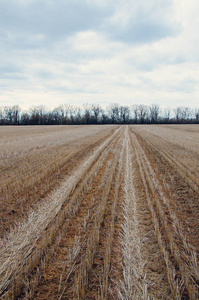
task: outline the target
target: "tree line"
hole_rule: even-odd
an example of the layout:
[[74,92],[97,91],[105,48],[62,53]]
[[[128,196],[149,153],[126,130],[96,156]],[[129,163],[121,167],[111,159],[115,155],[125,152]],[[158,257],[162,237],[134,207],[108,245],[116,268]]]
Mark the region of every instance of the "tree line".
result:
[[186,123],[195,124],[199,124],[199,108],[192,109],[188,107],[180,106],[173,109],[169,108],[162,108],[157,104],[146,105],[140,104],[136,104],[129,106],[125,106],[115,103],[110,105],[104,110],[100,105],[96,104],[79,106],[68,105],[68,104],[61,105],[51,110],[46,109],[46,107],[42,105],[37,106],[33,106],[27,111],[22,110],[19,105],[0,107],[0,125],[67,125],[100,124],[188,124]]

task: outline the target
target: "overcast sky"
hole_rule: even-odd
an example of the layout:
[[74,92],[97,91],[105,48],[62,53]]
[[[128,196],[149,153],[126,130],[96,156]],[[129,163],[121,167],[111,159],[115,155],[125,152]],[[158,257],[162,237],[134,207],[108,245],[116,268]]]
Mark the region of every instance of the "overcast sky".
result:
[[23,108],[28,108],[34,105],[44,105],[50,109],[62,104],[80,105],[84,103],[98,103],[104,107],[111,103],[119,103],[123,105],[157,103],[164,107],[188,106],[193,107],[199,106],[199,1],[191,0],[82,0],[0,0],[0,106],[19,104]]

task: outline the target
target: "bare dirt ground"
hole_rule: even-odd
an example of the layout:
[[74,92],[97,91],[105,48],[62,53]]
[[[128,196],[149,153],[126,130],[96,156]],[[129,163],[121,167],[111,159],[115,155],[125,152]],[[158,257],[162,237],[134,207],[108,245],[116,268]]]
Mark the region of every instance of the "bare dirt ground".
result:
[[0,127],[1,163],[1,208],[0,285],[0,299],[7,299],[199,299],[199,271],[198,267],[199,253],[199,205],[198,201],[199,187],[198,175],[199,167],[199,126],[191,125],[149,126],[86,126],[18,127]]
[[5,233],[5,231],[9,231],[11,225],[15,224],[15,221],[23,220],[29,210],[35,207],[35,205],[48,195],[52,190],[57,188],[61,181],[74,170],[84,160],[89,157],[96,147],[113,132],[113,127],[109,126],[68,126],[67,129],[63,126],[40,126],[12,127],[0,127],[0,180],[1,184],[0,193],[0,236],[2,237]]

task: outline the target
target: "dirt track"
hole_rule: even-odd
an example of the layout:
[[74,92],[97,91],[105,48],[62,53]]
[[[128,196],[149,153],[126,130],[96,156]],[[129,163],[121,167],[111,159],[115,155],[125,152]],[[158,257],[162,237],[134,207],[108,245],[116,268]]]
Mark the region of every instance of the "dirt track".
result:
[[[197,126],[187,128],[171,126],[111,126],[98,131],[89,148],[81,142],[71,141],[70,150],[76,147],[76,163],[68,158],[59,165],[71,165],[69,173],[60,172],[60,183],[53,192],[44,197],[30,212],[27,207],[25,221],[12,230],[2,240],[0,259],[1,268],[0,279],[1,299],[198,299],[199,271],[198,267],[199,235],[198,173],[199,161],[198,145],[199,139],[195,134],[199,130]],[[176,137],[182,137],[182,133],[178,134],[178,129],[190,138],[185,141],[176,141]],[[195,139],[190,141],[192,131]],[[45,181],[51,181],[50,175]]]

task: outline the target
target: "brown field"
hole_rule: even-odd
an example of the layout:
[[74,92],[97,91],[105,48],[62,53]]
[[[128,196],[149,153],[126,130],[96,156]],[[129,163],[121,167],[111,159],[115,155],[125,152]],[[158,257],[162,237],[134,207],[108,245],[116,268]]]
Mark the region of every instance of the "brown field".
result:
[[19,127],[0,127],[0,241],[0,299],[128,299],[199,299],[199,131],[199,125],[131,125],[125,126],[109,125],[91,126],[51,126]]

